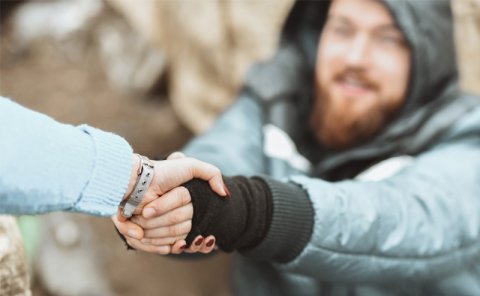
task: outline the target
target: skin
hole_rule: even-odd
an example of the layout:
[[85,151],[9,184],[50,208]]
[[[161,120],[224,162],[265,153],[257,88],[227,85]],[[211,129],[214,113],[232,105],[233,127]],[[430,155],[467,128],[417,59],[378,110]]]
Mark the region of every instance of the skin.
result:
[[380,1],[366,0],[335,0],[331,5],[326,24],[319,42],[315,71],[315,95],[314,106],[311,118],[311,127],[319,142],[332,149],[345,149],[370,138],[381,130],[391,119],[404,102],[407,91],[410,68],[410,52],[404,37],[387,9]]
[[[188,190],[180,185],[194,178],[198,178],[208,181],[212,189],[221,196],[227,196],[220,170],[214,166],[198,160],[186,157],[180,153],[174,153],[168,157],[166,161],[155,161],[154,177],[142,201],[135,211],[136,218],[127,221],[119,212],[112,219],[119,232],[124,235],[129,245],[140,250],[162,254],[179,253],[184,251],[197,252],[210,252],[214,249],[213,236],[204,239],[200,237],[196,238],[193,245],[188,249],[182,249],[186,244],[185,239],[191,228],[191,218],[193,214],[193,208]],[[131,179],[124,199],[128,197],[135,186],[138,168],[140,164],[139,158],[134,155],[132,159],[133,165]],[[142,225],[146,218],[153,217],[149,224]],[[165,214],[167,216],[159,219],[154,218]],[[201,244],[195,245],[199,240],[203,240]]]
[[[318,45],[314,84],[315,96],[313,111],[310,119],[311,127],[318,141],[327,147],[338,150],[345,149],[360,143],[378,133],[394,116],[404,102],[407,91],[410,68],[410,52],[405,39],[389,12],[381,2],[373,0],[336,0],[332,2],[327,21]],[[190,230],[193,212],[188,191],[182,187],[177,187],[149,204],[145,208],[155,208],[154,215],[147,214],[144,208],[142,216],[135,217],[129,226],[140,230],[144,228],[142,239],[127,238],[129,243],[135,248],[146,251],[160,253],[180,253],[178,247]],[[194,243],[202,238],[197,237],[191,247],[184,251],[208,253],[213,250],[213,246],[207,247],[207,243],[214,243],[214,237],[210,236],[196,247]],[[129,229],[117,221],[116,226],[122,234],[127,235]],[[171,159],[182,159],[186,157],[181,154],[174,154]]]

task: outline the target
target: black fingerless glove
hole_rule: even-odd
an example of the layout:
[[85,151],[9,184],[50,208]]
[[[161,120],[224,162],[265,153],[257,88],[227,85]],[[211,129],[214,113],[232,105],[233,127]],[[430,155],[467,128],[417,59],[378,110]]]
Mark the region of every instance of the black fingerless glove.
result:
[[217,246],[224,251],[230,252],[234,250],[247,250],[254,247],[260,243],[266,235],[272,219],[272,195],[268,186],[262,178],[255,177],[249,178],[239,176],[237,177],[224,177],[224,181],[226,186],[230,192],[230,197],[222,197],[215,193],[210,187],[209,183],[205,181],[197,179],[192,180],[184,184],[190,193],[194,210],[192,222],[192,229],[186,239],[188,245],[190,245],[196,236],[201,235],[205,237],[209,235],[215,235]]

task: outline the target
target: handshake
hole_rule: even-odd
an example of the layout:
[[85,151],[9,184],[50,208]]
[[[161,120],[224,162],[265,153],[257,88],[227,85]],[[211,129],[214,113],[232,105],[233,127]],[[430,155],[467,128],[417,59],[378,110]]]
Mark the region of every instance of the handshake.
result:
[[[130,218],[125,217],[121,207],[112,219],[118,231],[123,236],[130,247],[147,252],[161,254],[179,254],[184,252],[193,253],[197,252],[210,253],[215,247],[215,238],[212,234],[205,237],[198,235],[187,245],[187,237],[192,229],[192,222],[194,211],[190,191],[181,185],[195,178],[207,181],[213,191],[219,198],[229,196],[228,190],[224,184],[220,170],[214,166],[193,158],[189,158],[179,152],[175,152],[164,161],[154,161],[153,176],[150,183],[141,180],[147,187],[142,195],[143,197]],[[141,165],[139,155],[134,155],[134,166],[128,190],[123,199],[122,204],[126,202],[134,189],[138,179],[137,172]]]

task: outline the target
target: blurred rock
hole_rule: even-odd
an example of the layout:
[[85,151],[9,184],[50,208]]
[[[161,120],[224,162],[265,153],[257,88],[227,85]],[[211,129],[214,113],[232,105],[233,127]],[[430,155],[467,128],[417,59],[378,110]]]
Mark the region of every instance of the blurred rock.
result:
[[32,48],[34,43],[47,39],[62,51],[69,58],[76,61],[84,61],[97,52],[102,58],[102,65],[109,81],[114,89],[122,93],[134,93],[140,96],[144,95],[154,88],[163,77],[166,65],[165,57],[161,50],[152,46],[145,38],[134,30],[127,23],[124,18],[115,13],[102,1],[80,0],[72,0],[68,1],[30,2],[23,4],[14,13],[12,19],[12,50],[16,52],[25,52]]
[[66,213],[54,213],[42,217],[42,244],[38,253],[36,268],[37,276],[50,293],[60,296],[104,296],[113,295],[108,282],[104,275],[102,268],[103,262],[96,246],[96,242],[88,224],[77,222],[74,215]]
[[108,2],[125,16],[135,28],[153,44],[165,51],[169,65],[169,96],[175,110],[186,125],[197,134],[207,129],[222,110],[233,101],[247,69],[253,62],[268,58],[276,47],[279,30],[293,2],[292,0],[274,0],[252,1],[223,0],[201,1],[179,0],[142,1],[140,6],[137,2],[126,0],[108,0]]
[[17,45],[22,48],[26,48],[39,39],[47,37],[51,37],[57,42],[61,42],[76,32],[85,29],[88,23],[90,22],[101,13],[103,6],[102,1],[77,0],[67,1],[41,2],[34,1],[26,3],[19,7],[15,12],[12,20],[14,33]]
[[25,254],[21,237],[14,217],[1,215],[0,218],[0,295],[7,295],[12,296],[19,295],[31,295],[30,289],[29,278],[26,262]]
[[97,37],[104,68],[110,83],[116,89],[125,93],[146,94],[156,86],[158,81],[162,79],[166,68],[166,60],[165,56],[159,48],[155,48],[141,35],[135,31],[121,19],[110,19],[99,24],[97,32]]
[[463,88],[469,91],[480,94],[480,0],[454,0],[452,4],[456,20],[456,37],[458,53],[460,75]]

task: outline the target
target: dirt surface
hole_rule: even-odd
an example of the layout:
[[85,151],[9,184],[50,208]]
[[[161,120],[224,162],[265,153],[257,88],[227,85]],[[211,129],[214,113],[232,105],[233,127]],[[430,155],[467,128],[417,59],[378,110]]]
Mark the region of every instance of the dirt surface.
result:
[[[151,96],[147,98],[117,93],[109,87],[97,56],[92,53],[80,61],[71,59],[47,40],[43,41],[26,51],[17,51],[12,48],[4,27],[0,39],[0,94],[11,98],[23,105],[47,114],[62,122],[76,124],[86,123],[99,128],[114,132],[126,138],[132,145],[136,151],[152,157],[170,152],[180,147],[191,137],[191,133],[180,123],[172,110],[168,99],[164,97]],[[84,260],[97,260],[103,279],[111,289],[114,295],[229,295],[229,257],[225,255],[215,256],[197,261],[183,260],[135,252],[127,252],[117,236],[109,219],[72,215],[72,219],[83,229],[91,229],[94,237],[93,243],[99,251]],[[56,295],[47,291],[37,274],[35,278],[34,295]]]

